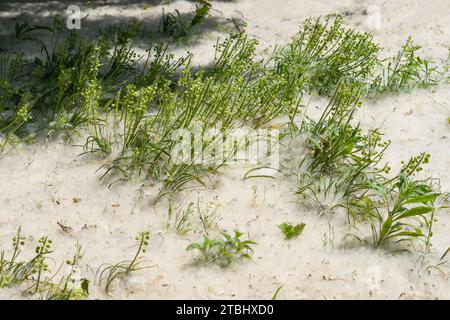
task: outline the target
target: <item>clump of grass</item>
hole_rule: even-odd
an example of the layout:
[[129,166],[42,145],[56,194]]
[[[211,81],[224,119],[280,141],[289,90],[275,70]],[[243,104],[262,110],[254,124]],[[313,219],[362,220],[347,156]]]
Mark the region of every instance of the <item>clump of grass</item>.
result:
[[200,24],[203,22],[210,11],[211,7],[211,3],[206,1],[203,1],[202,4],[198,5],[196,5],[196,8],[195,15],[191,21],[190,25],[193,26],[195,26]]
[[[0,86],[6,88],[0,92],[0,130],[8,142],[20,142],[39,134],[50,136],[63,132],[70,136],[78,134],[81,127],[88,121],[91,102],[95,99],[101,107],[107,106],[103,111],[108,111],[108,96],[113,95],[127,83],[133,83],[139,88],[164,80],[169,82],[185,59],[174,60],[172,55],[167,54],[167,45],[158,44],[149,46],[145,62],[141,67],[138,63],[143,57],[137,54],[134,49],[137,39],[141,36],[142,24],[133,19],[128,25],[109,29],[102,32],[99,38],[94,40],[80,39],[76,32],[67,33],[63,27],[64,23],[62,17],[56,17],[51,27],[44,29],[51,34],[51,43],[45,43],[33,35],[34,28],[26,28],[28,37],[18,39],[22,41],[37,41],[41,47],[40,54],[31,61],[23,58],[23,54],[0,56],[1,79]],[[94,83],[98,94],[86,99]],[[16,76],[20,73],[20,79]]]
[[342,17],[338,16],[332,21],[331,17],[306,20],[301,30],[287,46],[276,51],[275,55],[276,69],[290,81],[297,82],[298,87],[308,91],[328,95],[333,93],[338,83],[342,81],[358,85],[366,96],[374,98],[384,93],[390,92],[395,93],[407,91],[417,87],[422,88],[434,88],[439,82],[439,72],[434,62],[418,55],[421,46],[413,44],[412,39],[408,39],[397,54],[392,58],[381,60],[377,57],[381,49],[379,45],[373,41],[373,36],[368,33],[362,33],[345,26]]
[[297,224],[295,225],[291,223],[283,223],[277,226],[279,227],[279,228],[283,234],[286,240],[290,240],[294,238],[297,238],[303,231],[306,225],[303,223]]
[[199,205],[198,203],[197,206],[197,215],[201,225],[202,229],[205,234],[208,234],[210,229],[214,228],[212,227],[217,227],[216,220],[218,216],[217,217],[217,212],[215,208],[212,208],[214,204],[210,204],[209,203],[208,208],[202,210]]
[[302,29],[286,47],[279,50],[275,56],[278,71],[283,74],[291,81],[297,82],[300,87],[309,91],[314,91],[320,94],[329,94],[333,92],[337,84],[343,79],[348,82],[363,82],[371,77],[374,68],[378,62],[377,55],[381,49],[373,40],[373,36],[367,33],[361,33],[353,29],[345,27],[342,17],[338,16],[332,22],[330,18],[309,19],[304,22]]
[[[256,43],[242,34],[235,34],[218,46],[215,61],[210,69],[193,72],[189,60],[185,62],[185,67],[177,83],[175,91],[171,90],[167,81],[160,84],[139,89],[129,84],[123,92],[119,92],[115,100],[110,102],[110,107],[115,111],[112,121],[107,114],[103,121],[98,120],[98,99],[92,102],[89,122],[90,136],[85,145],[85,152],[118,153],[104,175],[117,173],[126,179],[137,177],[142,178],[150,178],[156,182],[163,182],[158,198],[190,187],[191,181],[204,185],[203,179],[209,175],[217,172],[237,150],[231,149],[213,159],[203,157],[216,142],[217,138],[236,128],[238,122],[249,122],[256,126],[266,123],[281,113],[291,103],[292,99],[280,92],[286,83],[275,73],[263,71],[260,63],[252,63]],[[203,138],[202,150],[191,150],[185,162],[173,156],[179,145],[179,137],[173,137],[179,129],[200,134],[196,138]],[[207,130],[213,128],[217,129],[217,134],[208,137]],[[260,74],[258,78],[249,77],[246,72]],[[85,97],[97,97],[94,93],[88,92]],[[155,113],[148,113],[147,108],[156,108]]]
[[169,36],[173,36],[177,38],[182,37],[187,35],[187,30],[188,26],[182,21],[180,13],[178,10],[175,10],[175,14],[173,13],[167,13],[167,14],[163,11],[162,17],[159,24],[158,31],[163,34]]
[[363,150],[365,146],[362,142],[364,139],[358,126],[354,127],[350,124],[357,107],[361,105],[358,94],[353,87],[342,84],[338,88],[320,118],[317,122],[307,120],[302,123],[303,131],[308,133],[307,146],[311,151],[310,155],[304,159],[308,171],[313,172],[318,171],[328,173],[336,170],[339,165],[351,156],[353,152]]
[[370,86],[373,95],[377,95],[389,92],[395,93],[408,91],[416,87],[423,88],[431,88],[436,86],[439,82],[438,77],[439,73],[434,63],[430,60],[420,57],[417,53],[421,48],[421,46],[415,45],[410,37],[409,37],[398,53],[393,57],[382,61],[383,67],[381,73],[373,81]]
[[167,223],[166,227],[167,229],[172,225],[178,235],[185,235],[192,229],[192,225],[190,221],[193,214],[194,203],[190,202],[187,208],[185,209],[179,207],[175,209],[172,203],[169,203]]
[[127,260],[114,264],[107,264],[100,266],[97,272],[98,274],[98,284],[103,287],[106,292],[109,292],[111,286],[113,282],[117,279],[122,279],[128,276],[133,272],[143,269],[149,268],[145,266],[141,266],[142,254],[145,253],[147,248],[150,237],[150,233],[147,231],[141,232],[137,235],[136,240],[138,243],[138,248],[132,260]]
[[159,23],[158,30],[161,34],[172,37],[177,40],[184,38],[192,34],[194,27],[199,25],[203,23],[209,13],[211,8],[211,4],[209,2],[205,2],[199,5],[196,5],[195,15],[189,20],[184,18],[177,9],[172,13],[167,13],[167,14],[163,11],[162,17]]
[[[298,193],[312,202],[323,212],[339,205],[339,198],[344,198],[361,188],[369,176],[375,176],[389,172],[390,168],[387,164],[381,167],[377,168],[383,157],[384,152],[389,145],[391,141],[382,141],[382,134],[377,130],[371,130],[367,133],[363,133],[359,126],[352,123],[354,113],[361,105],[359,88],[349,84],[341,82],[338,86],[335,93],[327,106],[318,121],[304,118],[300,128],[291,126],[290,130],[294,137],[304,137],[307,153],[300,159],[297,175],[300,182]],[[334,203],[325,205],[324,200],[331,199]]]
[[[371,131],[366,135],[356,128],[351,123],[355,109],[358,105],[358,91],[348,90],[348,84],[340,83],[331,101],[318,121],[307,119],[303,120],[301,128],[291,126],[293,134],[303,133],[306,148],[310,150],[300,161],[299,176],[301,185],[298,192],[320,209],[322,213],[328,210],[333,213],[339,208],[343,208],[349,215],[349,222],[353,219],[352,226],[362,222],[370,224],[372,232],[372,242],[375,247],[390,247],[394,243],[409,242],[413,247],[417,240],[423,240],[425,247],[429,248],[433,217],[439,206],[435,205],[435,200],[442,195],[429,183],[433,180],[413,180],[414,173],[422,171],[422,165],[429,162],[430,154],[422,154],[405,163],[400,173],[394,178],[385,177],[390,171],[390,165],[379,166],[384,152],[389,145],[389,141],[382,142],[379,130]],[[357,237],[362,242],[368,241]]]
[[240,240],[243,234],[237,230],[235,230],[233,235],[223,232],[221,237],[223,238],[211,239],[205,235],[202,243],[191,243],[186,249],[186,251],[198,250],[200,252],[201,256],[197,262],[208,263],[214,263],[222,267],[228,267],[234,262],[241,260],[244,258],[249,259],[250,257],[250,252],[254,251],[251,246],[257,244],[253,241],[249,240]]
[[207,208],[201,208],[198,200],[196,207],[193,202],[190,202],[185,209],[182,204],[174,208],[173,202],[169,202],[168,213],[166,227],[168,229],[173,228],[178,235],[185,235],[191,231],[201,231],[208,235],[210,229],[215,225],[216,211],[208,206]]

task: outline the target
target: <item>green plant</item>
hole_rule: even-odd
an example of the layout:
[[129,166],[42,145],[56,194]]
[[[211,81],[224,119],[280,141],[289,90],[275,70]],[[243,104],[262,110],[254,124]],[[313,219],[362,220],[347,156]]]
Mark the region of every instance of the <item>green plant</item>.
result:
[[302,29],[286,47],[276,50],[274,58],[278,72],[288,79],[288,82],[296,82],[298,87],[310,92],[314,91],[320,94],[329,94],[333,92],[337,84],[342,81],[359,86],[365,95],[374,98],[385,92],[394,92],[407,91],[415,87],[424,88],[434,88],[439,82],[439,72],[435,63],[416,54],[422,47],[413,44],[412,39],[408,39],[396,56],[383,60],[379,59],[380,46],[373,41],[373,35],[366,33],[361,33],[344,25],[342,17],[338,16],[332,22],[330,16],[324,19],[306,20]]
[[384,153],[391,141],[382,141],[382,134],[375,129],[365,133],[358,126],[352,124],[353,116],[357,108],[362,106],[360,99],[360,89],[346,83],[339,83],[335,93],[319,119],[315,121],[308,118],[302,120],[300,129],[294,125],[290,125],[291,136],[300,137],[305,140],[306,153],[299,161],[296,174],[299,179],[300,186],[297,192],[315,204],[322,211],[331,210],[340,205],[341,200],[365,187],[365,183],[369,178],[376,177],[389,172],[390,168],[388,164],[378,167],[383,157]]
[[114,280],[118,279],[122,279],[128,276],[133,272],[144,269],[149,267],[143,266],[145,267],[140,266],[142,258],[142,253],[145,253],[147,248],[150,237],[150,233],[147,231],[144,232],[140,232],[136,238],[136,240],[138,243],[138,248],[135,255],[134,255],[133,259],[129,260],[122,261],[116,264],[105,264],[99,267],[98,272],[98,282],[99,286],[103,286],[106,292],[109,292],[110,287]]
[[385,247],[392,243],[399,243],[407,241],[414,246],[414,240],[422,240],[425,245],[425,250],[428,251],[432,234],[432,226],[435,212],[439,207],[435,204],[436,200],[442,193],[434,191],[428,180],[414,180],[413,175],[417,172],[422,170],[421,165],[428,162],[429,154],[421,154],[420,156],[412,158],[409,162],[404,164],[403,168],[395,178],[383,181],[377,181],[367,182],[366,189],[359,195],[352,195],[346,205],[349,213],[353,216],[368,220],[371,224],[373,245],[377,247]]
[[[241,33],[230,37],[218,46],[214,63],[210,69],[193,72],[189,59],[185,61],[184,69],[173,91],[166,78],[151,86],[138,88],[134,85],[128,85],[124,91],[117,94],[115,100],[110,102],[108,106],[115,112],[113,117],[107,115],[100,121],[98,95],[89,91],[86,97],[96,97],[89,104],[88,122],[90,135],[85,143],[85,152],[100,152],[104,154],[117,154],[110,165],[106,165],[106,171],[104,175],[117,173],[125,179],[137,178],[149,178],[162,184],[158,199],[164,196],[191,186],[191,181],[204,185],[203,178],[218,171],[237,150],[232,149],[223,154],[217,152],[211,161],[206,153],[217,143],[217,137],[224,136],[236,127],[238,121],[253,122],[257,119],[255,126],[263,125],[281,113],[291,102],[291,98],[279,93],[285,83],[276,79],[280,78],[275,73],[263,71],[260,64],[251,62],[256,43]],[[202,149],[189,152],[185,161],[178,158],[179,139],[175,135],[181,131],[187,131],[197,139],[202,139]],[[255,74],[259,74],[260,78],[250,78],[246,73],[247,68],[253,68]],[[208,132],[212,127],[218,130],[217,134],[208,136]],[[146,112],[151,106],[157,110],[152,113]]]
[[175,230],[178,235],[185,235],[192,230],[194,230],[194,232],[201,231],[208,235],[211,228],[215,225],[215,221],[217,217],[215,208],[213,210],[209,204],[207,208],[201,208],[198,200],[196,207],[192,201],[188,204],[187,208],[183,208],[183,205],[180,205],[175,208],[171,202],[169,202],[168,213],[166,227],[167,229],[171,228]]
[[[113,46],[113,50],[111,55],[105,62],[102,72],[102,80],[111,86],[116,81],[120,81],[119,83],[127,79],[135,73],[138,67],[138,63],[142,56],[139,56],[134,50],[138,36],[142,29],[142,23],[136,19],[132,19],[127,25],[107,30],[102,36],[99,49],[103,56],[106,57],[104,53],[108,47]],[[117,40],[113,44],[109,44],[108,33],[116,33]]]
[[21,233],[21,229],[19,228],[13,240],[13,252],[10,259],[6,259],[4,250],[0,253],[0,288],[11,287],[26,283],[30,284],[25,291],[26,293],[35,294],[40,290],[40,286],[44,283],[44,274],[49,271],[47,261],[51,252],[51,248],[52,240],[48,239],[48,237],[42,237],[38,240],[38,244],[35,249],[35,254],[33,258],[23,261],[18,261],[21,249],[25,244],[25,238]]
[[217,214],[216,209],[211,208],[212,204],[208,205],[208,208],[203,210],[201,209],[199,204],[197,204],[197,210],[198,220],[199,218],[204,234],[208,234],[210,229],[214,226],[217,226],[216,222],[215,222],[217,218]]
[[282,74],[291,82],[297,83],[300,88],[310,91],[316,91],[320,94],[328,94],[334,91],[337,84],[343,80],[350,83],[362,83],[371,77],[374,68],[378,62],[377,54],[380,50],[379,46],[373,42],[373,36],[367,33],[361,33],[353,29],[345,27],[342,17],[338,16],[331,23],[331,18],[313,20],[309,19],[304,22],[302,29],[287,46],[275,52],[275,59],[277,71]]
[[205,235],[202,243],[191,243],[186,249],[186,251],[199,250],[201,254],[200,262],[217,264],[222,267],[226,267],[232,264],[233,262],[241,260],[243,258],[250,258],[250,252],[253,251],[252,246],[256,244],[256,242],[249,240],[240,240],[243,234],[237,230],[235,230],[233,236],[224,232],[222,234],[222,239],[210,239]]
[[211,3],[207,2],[205,2],[201,5],[197,5],[195,15],[191,21],[190,25],[193,26],[195,26],[201,24],[205,19],[209,12],[211,8]]
[[284,235],[286,240],[291,240],[289,239],[297,238],[303,231],[306,223],[302,223],[294,225],[291,223],[283,223],[277,226],[279,227],[279,228]]
[[[167,45],[159,44],[150,44],[144,64],[137,64],[144,57],[137,54],[135,50],[136,41],[142,34],[142,24],[133,19],[128,25],[112,28],[102,31],[98,39],[92,40],[82,39],[75,32],[65,33],[62,17],[56,17],[51,27],[45,29],[51,33],[50,43],[45,42],[36,37],[22,37],[20,41],[37,41],[41,49],[33,61],[26,60],[21,53],[14,55],[9,54],[0,56],[0,87],[5,90],[0,90],[0,132],[5,138],[2,144],[27,141],[37,134],[43,133],[49,137],[61,132],[70,136],[79,134],[79,129],[88,121],[92,103],[98,104],[99,111],[108,112],[111,102],[109,96],[113,96],[128,83],[134,84],[138,88],[146,87],[161,81],[172,81],[173,76],[186,58],[175,60],[167,51]],[[21,35],[30,33],[37,28],[25,27],[21,28]],[[95,121],[102,122],[98,111]],[[91,95],[94,87],[96,93]],[[20,74],[20,81],[16,75]]]
[[90,281],[86,278],[79,278],[79,260],[82,259],[81,247],[77,242],[75,254],[74,254],[72,259],[67,260],[66,263],[69,269],[69,272],[67,276],[63,276],[57,284],[48,281],[43,284],[45,288],[44,291],[46,300],[76,300],[85,299],[89,297],[89,287]]
[[168,229],[171,225],[173,219],[173,226],[177,234],[181,235],[185,235],[191,230],[192,226],[190,220],[193,214],[193,209],[194,203],[190,202],[187,208],[183,210],[183,209],[179,207],[176,209],[174,209],[172,203],[169,203],[168,211],[168,215],[166,227]]
[[0,288],[10,287],[21,283],[27,279],[29,275],[26,268],[26,263],[16,261],[20,254],[21,249],[25,244],[25,237],[21,233],[21,228],[19,228],[16,235],[12,241],[13,252],[10,258],[8,260],[5,256],[5,251],[2,251],[0,255]]
[[181,13],[177,10],[175,10],[175,14],[171,13],[165,14],[163,10],[162,17],[159,24],[158,31],[164,35],[173,36],[177,38],[186,36],[188,32],[188,27],[181,18]]
[[174,13],[168,13],[166,14],[163,9],[162,17],[159,23],[158,30],[160,33],[178,39],[186,37],[192,33],[194,27],[203,23],[207,16],[211,8],[211,4],[208,2],[204,2],[196,7],[195,13],[193,17],[190,21],[186,18],[182,16],[178,10],[175,10]]
[[276,289],[271,299],[272,300],[277,300],[278,295],[281,290],[284,286],[285,285],[282,285]]
[[439,73],[434,63],[430,60],[428,60],[417,55],[417,53],[421,48],[419,45],[414,45],[411,38],[409,37],[395,57],[383,61],[384,65],[381,74],[376,77],[371,84],[371,90],[375,96],[386,92],[393,92],[408,91],[415,87],[426,88],[435,87],[439,82],[437,77]]
[[33,283],[31,287],[29,287],[27,291],[31,293],[37,293],[40,288],[43,279],[44,273],[50,271],[47,264],[48,256],[52,251],[51,250],[52,241],[47,236],[43,236],[38,240],[38,244],[35,249],[36,256],[28,263],[27,263],[30,268],[31,266],[31,271]]

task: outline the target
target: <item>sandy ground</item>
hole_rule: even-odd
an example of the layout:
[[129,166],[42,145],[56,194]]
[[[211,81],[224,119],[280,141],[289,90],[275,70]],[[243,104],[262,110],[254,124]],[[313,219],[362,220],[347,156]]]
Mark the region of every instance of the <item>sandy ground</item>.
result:
[[[51,142],[46,145],[23,146],[0,156],[0,248],[9,247],[10,239],[20,225],[30,241],[36,241],[43,234],[54,240],[55,269],[73,253],[77,240],[85,249],[83,275],[92,278],[92,270],[103,263],[116,262],[131,258],[135,249],[135,236],[138,231],[150,230],[152,234],[149,249],[145,254],[146,264],[154,267],[137,272],[126,281],[118,282],[111,292],[112,298],[174,299],[179,298],[269,299],[277,288],[284,285],[277,298],[282,299],[348,299],[373,298],[390,299],[403,298],[450,299],[450,270],[445,266],[428,274],[417,262],[418,255],[390,255],[385,252],[348,244],[343,237],[350,232],[345,216],[318,216],[316,212],[295,202],[296,181],[288,178],[242,180],[243,169],[228,169],[211,180],[207,188],[183,192],[175,197],[174,204],[186,207],[190,201],[202,209],[216,213],[216,225],[229,231],[237,228],[249,234],[257,244],[252,259],[225,269],[212,265],[194,267],[191,254],[184,250],[189,243],[202,240],[198,217],[193,218],[193,230],[184,236],[177,235],[172,228],[167,229],[167,200],[154,205],[151,200],[156,188],[141,183],[133,182],[109,186],[98,181],[101,172],[96,171],[102,163],[79,155],[81,148],[59,142]],[[234,2],[214,1],[214,17],[223,22],[233,17],[248,21],[248,33],[260,40],[260,53],[268,52],[273,45],[285,43],[295,32],[306,17],[338,13],[346,15],[346,21],[362,30],[371,31],[384,47],[384,54],[395,53],[409,35],[424,47],[424,55],[438,61],[447,57],[450,37],[450,0],[365,1],[265,0],[242,0]],[[365,129],[379,127],[393,143],[385,155],[395,169],[399,162],[422,151],[432,153],[431,165],[424,170],[424,175],[440,178],[442,191],[450,191],[450,128],[446,119],[450,116],[450,87],[441,86],[434,92],[418,90],[407,94],[384,98],[374,103],[366,103],[357,116]],[[140,2],[126,6],[112,5],[91,9],[87,21],[105,15],[149,19],[161,14],[161,6],[145,6]],[[439,256],[450,246],[450,219],[448,211],[440,211],[435,226],[433,240],[433,254],[427,258],[427,265],[436,264]],[[200,35],[195,45],[188,45],[199,64],[206,64],[213,54],[212,45],[219,32],[213,28]],[[306,228],[298,240],[285,241],[276,226],[285,221],[306,223]],[[176,1],[166,7],[166,12],[177,8],[181,11],[192,9],[192,2]],[[0,290],[0,298],[20,298],[16,289]],[[93,285],[90,298],[109,298]],[[8,12],[0,12],[0,17],[11,17],[19,12],[10,7]],[[49,5],[38,13],[49,16],[56,10]],[[372,24],[365,13],[381,15],[377,23]],[[71,228],[71,232],[64,234],[57,222]],[[312,101],[310,108],[320,104],[324,101]],[[25,2],[21,10],[33,10]]]

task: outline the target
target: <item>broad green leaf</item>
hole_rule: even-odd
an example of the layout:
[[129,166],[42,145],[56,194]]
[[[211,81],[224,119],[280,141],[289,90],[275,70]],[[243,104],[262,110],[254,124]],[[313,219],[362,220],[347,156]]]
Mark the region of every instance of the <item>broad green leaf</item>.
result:
[[419,203],[424,203],[433,202],[437,197],[441,195],[441,193],[433,193],[429,194],[417,196],[405,202],[404,203],[404,204]]
[[400,215],[395,218],[395,220],[402,219],[408,217],[416,216],[418,215],[422,215],[432,211],[434,209],[433,207],[425,206],[418,206],[405,211]]
[[385,237],[389,232],[390,231],[393,220],[393,218],[390,214],[389,216],[385,222],[384,223],[380,233],[380,240],[384,239]]

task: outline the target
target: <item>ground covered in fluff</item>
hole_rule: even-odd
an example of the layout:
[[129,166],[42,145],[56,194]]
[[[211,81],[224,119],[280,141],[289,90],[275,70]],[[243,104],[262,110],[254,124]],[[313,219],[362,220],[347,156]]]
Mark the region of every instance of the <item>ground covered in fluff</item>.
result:
[[[305,186],[305,176],[290,173],[304,170],[294,159],[311,151],[302,134],[286,137],[281,148],[281,159],[285,167],[272,177],[244,178],[252,166],[223,167],[209,171],[203,186],[191,181],[188,189],[174,192],[155,201],[162,187],[173,188],[166,180],[132,178],[110,184],[114,178],[100,179],[114,160],[114,153],[99,157],[97,153],[84,153],[83,146],[92,132],[80,129],[80,136],[59,135],[26,143],[6,145],[0,157],[0,249],[5,250],[4,261],[12,256],[11,239],[20,227],[25,243],[21,250],[21,258],[33,257],[38,238],[45,236],[52,240],[50,259],[46,260],[50,271],[41,270],[44,280],[60,270],[50,282],[59,282],[63,276],[74,278],[80,290],[68,298],[163,299],[193,298],[246,299],[270,299],[279,288],[277,299],[361,299],[366,298],[397,299],[450,299],[450,285],[446,251],[450,245],[450,212],[445,207],[445,192],[450,192],[450,89],[445,68],[448,64],[450,32],[448,2],[410,0],[396,2],[374,1],[302,1],[240,0],[236,1],[214,1],[205,21],[181,37],[160,32],[155,34],[158,40],[170,42],[169,50],[178,58],[191,51],[193,69],[212,65],[217,37],[225,39],[228,33],[244,30],[250,39],[258,39],[254,60],[270,57],[274,49],[288,44],[307,18],[338,14],[349,28],[373,34],[373,41],[381,45],[380,58],[395,56],[409,36],[423,47],[417,53],[435,64],[441,73],[439,83],[391,92],[387,91],[375,97],[364,96],[361,107],[356,107],[351,121],[365,132],[378,128],[383,141],[391,140],[382,161],[391,167],[386,177],[394,177],[402,168],[402,162],[423,153],[431,156],[413,178],[418,180],[432,177],[433,192],[442,192],[428,221],[432,221],[433,234],[420,222],[425,237],[400,246],[373,246],[370,224],[348,214],[349,207],[332,207],[344,198],[341,192],[328,196],[319,195],[319,206],[308,198],[312,189],[305,190],[306,198],[297,192]],[[81,34],[94,38],[98,30],[118,21],[125,22],[134,17],[142,21],[146,30],[161,30],[161,13],[180,11],[181,17],[190,17],[196,6],[190,1],[155,2],[107,1],[106,5],[81,5],[83,16]],[[203,237],[217,238],[223,230],[232,235],[237,229],[243,233],[242,240],[251,239],[250,260],[240,256],[233,262],[216,263],[218,258],[202,263],[196,250],[185,250],[191,243],[203,243]],[[0,11],[1,38],[7,41],[14,31],[14,18],[27,13],[33,24],[51,23],[55,14],[65,14],[67,2],[45,2],[39,3],[11,2]],[[0,279],[0,298],[48,298],[62,288],[44,283],[39,291],[35,274],[15,285]],[[319,121],[339,83],[332,83],[333,93],[319,92],[315,86],[302,96],[296,121]],[[275,117],[268,118],[264,128],[290,129],[288,113],[280,109]],[[113,265],[129,267],[137,251],[139,255],[135,270],[120,275],[104,290]],[[305,225],[299,236],[287,241],[278,226],[286,222]],[[29,53],[38,44],[22,43],[21,49]],[[329,175],[313,176],[316,181],[326,180]],[[136,52],[144,52],[142,44],[136,42]],[[78,247],[83,254],[73,260]],[[257,114],[241,112],[240,118]],[[89,296],[83,289],[89,282]],[[335,110],[340,110],[338,104],[331,104]],[[431,205],[424,201],[422,207]]]

